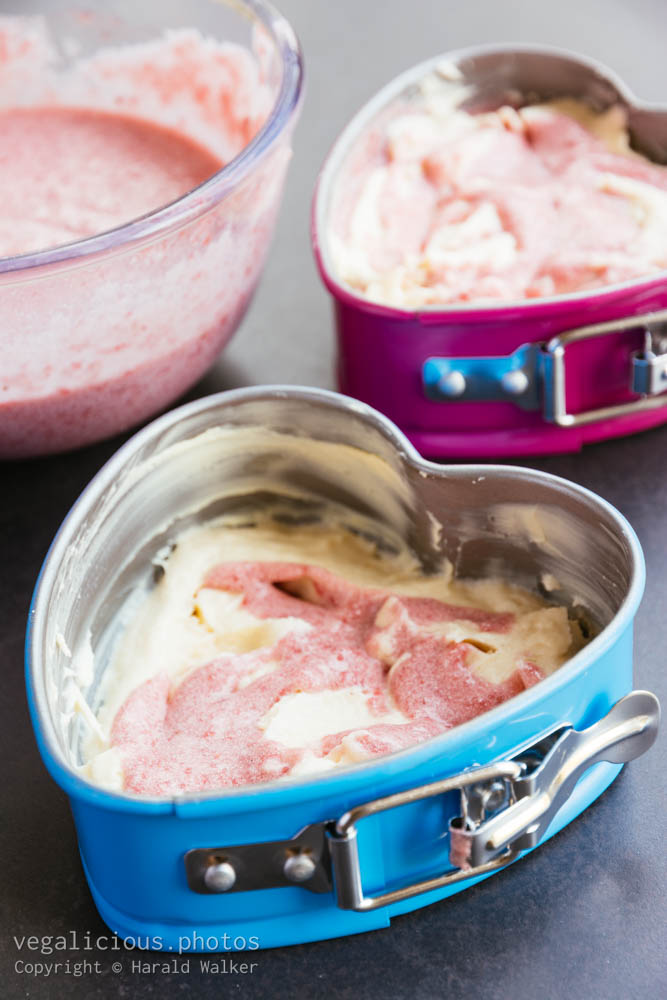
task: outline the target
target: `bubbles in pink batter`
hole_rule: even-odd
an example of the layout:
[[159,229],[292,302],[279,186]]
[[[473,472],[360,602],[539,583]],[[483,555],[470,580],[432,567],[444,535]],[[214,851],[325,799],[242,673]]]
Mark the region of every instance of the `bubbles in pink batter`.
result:
[[[488,682],[470,668],[468,642],[453,642],[427,628],[438,623],[457,621],[496,635],[510,630],[515,616],[447,604],[431,598],[405,597],[384,590],[358,587],[321,568],[303,564],[254,562],[222,564],[208,572],[202,586],[243,594],[242,608],[259,618],[300,618],[311,626],[310,630],[288,633],[272,646],[241,654],[225,654],[196,669],[174,688],[165,674],[145,682],[129,696],[117,714],[112,727],[111,743],[121,751],[126,790],[137,793],[161,795],[252,783],[286,775],[307,753],[320,758],[346,751],[356,759],[387,753],[421,742],[496,705],[542,678],[540,669],[520,658],[513,676],[499,685]],[[297,749],[267,738],[261,723],[267,714],[285,695],[351,689],[363,691],[369,710],[379,721],[360,730],[342,730],[334,715],[330,721],[330,734]],[[388,712],[402,712],[405,723],[386,723]]]
[[[3,358],[0,386],[0,458],[36,455],[81,446],[132,426],[166,406],[206,371],[238,325],[260,276],[274,224],[290,153],[291,127],[265,145],[263,157],[250,158],[230,181],[205,197],[197,187],[238,156],[261,129],[277,99],[276,53],[268,40],[254,50],[188,29],[172,30],[150,41],[107,48],[69,60],[53,45],[45,18],[0,17],[0,258],[40,251],[112,230],[89,255],[90,245],[59,252],[68,265],[43,268],[27,257],[17,275],[4,276],[0,304],[0,348]],[[170,211],[172,221],[133,226],[133,238],[143,226],[147,240],[132,243],[120,226],[172,203],[192,191],[188,203]]]

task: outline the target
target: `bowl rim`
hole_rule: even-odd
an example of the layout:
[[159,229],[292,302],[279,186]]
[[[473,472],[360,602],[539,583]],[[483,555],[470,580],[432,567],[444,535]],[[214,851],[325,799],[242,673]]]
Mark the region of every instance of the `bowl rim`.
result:
[[143,245],[167,233],[180,228],[195,218],[205,214],[227,196],[236,186],[267,154],[289,125],[299,108],[303,94],[304,67],[302,50],[294,29],[283,15],[268,0],[216,0],[246,19],[259,24],[268,31],[280,56],[282,64],[282,77],[275,101],[263,125],[247,145],[226,164],[203,182],[171,202],[103,232],[65,244],[7,257],[0,257],[0,283],[33,279],[44,273],[70,269],[87,264],[101,257],[112,256]]
[[311,245],[320,277],[330,293],[343,304],[389,319],[413,319],[423,317],[425,323],[435,323],[442,314],[444,320],[456,319],[459,314],[467,320],[476,314],[491,319],[494,313],[510,313],[538,312],[582,304],[592,298],[604,302],[617,299],[629,293],[664,284],[667,277],[667,268],[644,276],[594,288],[529,299],[495,300],[472,300],[464,302],[438,303],[412,307],[391,305],[366,297],[336,275],[330,263],[326,240],[328,202],[337,175],[351,147],[379,111],[404,90],[434,70],[443,62],[455,64],[480,56],[522,54],[564,59],[588,69],[614,87],[620,101],[633,110],[660,111],[667,112],[667,105],[640,99],[617,73],[601,61],[563,47],[531,42],[521,43],[480,44],[443,52],[413,65],[394,77],[373,94],[349,119],[329,149],[318,174],[311,204]]
[[[443,464],[425,460],[392,421],[368,405],[336,392],[303,386],[271,385],[229,390],[195,400],[165,414],[132,436],[106,463],[84,489],[61,524],[42,565],[31,601],[25,645],[25,672],[29,708],[38,749],[52,777],[70,796],[114,810],[141,813],[232,811],[259,804],[304,802],[334,795],[341,789],[357,792],[389,769],[401,775],[465,741],[471,748],[483,732],[500,724],[510,705],[525,712],[582,673],[612,647],[633,621],[645,586],[645,564],[639,540],[629,522],[613,505],[588,489],[557,476],[525,467],[483,463]],[[59,566],[75,530],[98,499],[111,487],[120,473],[144,447],[186,418],[209,410],[221,419],[227,406],[254,400],[278,400],[286,398],[323,403],[366,420],[396,449],[396,457],[409,471],[446,476],[508,476],[526,478],[574,494],[581,500],[604,510],[614,521],[630,552],[631,574],[628,589],[614,617],[597,636],[553,674],[513,698],[472,719],[414,746],[328,772],[229,788],[185,793],[169,797],[150,797],[108,790],[81,776],[65,756],[58,743],[44,695],[44,673],[39,636],[46,627],[46,603],[57,581]]]

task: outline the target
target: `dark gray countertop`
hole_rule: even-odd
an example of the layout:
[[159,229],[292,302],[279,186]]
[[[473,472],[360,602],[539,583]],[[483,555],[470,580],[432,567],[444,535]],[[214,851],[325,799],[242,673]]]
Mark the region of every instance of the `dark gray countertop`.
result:
[[[186,972],[131,973],[131,957],[118,953],[125,970],[115,975],[110,953],[72,949],[52,955],[28,954],[22,937],[75,934],[105,935],[82,874],[67,799],[46,774],[36,749],[25,703],[21,649],[30,594],[51,538],[78,493],[124,437],[73,454],[1,466],[0,532],[3,570],[0,576],[0,642],[4,672],[0,701],[4,783],[0,847],[3,867],[0,951],[0,996],[14,998],[176,997],[190,988],[194,996],[397,998],[473,997],[477,1000],[527,1000],[567,996],[577,1000],[612,1000],[665,995],[667,976],[665,928],[666,904],[664,738],[644,757],[628,766],[602,798],[554,839],[508,871],[445,902],[395,920],[390,929],[350,938],[253,954],[253,973],[204,973],[194,955]],[[257,298],[229,350],[189,397],[238,385],[268,381],[332,386],[332,336],[328,303],[311,262],[307,230],[309,202],[316,171],[336,132],[364,99],[399,70],[438,51],[480,41],[543,41],[595,55],[615,68],[640,95],[657,100],[667,94],[664,54],[667,6],[660,0],[563,0],[558,4],[473,0],[457,5],[422,0],[385,2],[282,0],[281,7],[300,33],[307,59],[309,92],[296,139],[294,162],[274,250]],[[667,647],[667,426],[639,436],[589,447],[582,453],[524,463],[583,483],[618,507],[634,525],[647,557],[647,590],[637,618],[635,682],[666,699],[665,654]],[[19,959],[100,962],[100,972],[29,975],[14,968]]]

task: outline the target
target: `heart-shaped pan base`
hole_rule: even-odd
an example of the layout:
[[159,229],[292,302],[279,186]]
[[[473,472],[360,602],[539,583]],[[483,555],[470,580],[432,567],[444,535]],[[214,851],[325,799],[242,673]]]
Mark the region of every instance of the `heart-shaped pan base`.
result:
[[[191,950],[216,950],[214,937],[257,938],[262,947],[336,936],[388,925],[392,915],[438,900],[472,883],[464,880],[362,912],[342,908],[331,889],[331,871],[323,864],[324,890],[276,882],[284,888],[231,892],[197,888],[197,854],[222,867],[217,885],[227,885],[225,846],[282,841],[370,800],[512,756],[565,726],[586,727],[598,721],[632,687],[632,625],[644,584],[643,558],[635,534],[620,513],[590,492],[555,477],[521,468],[496,466],[438,466],[421,459],[402,434],[386,418],[356,401],[321,390],[272,387],[238,390],[199,400],[163,416],[131,439],[94,478],[62,525],[43,567],[32,605],[27,643],[27,685],[36,738],[48,769],[70,798],[86,874],[99,910],[112,929],[125,936],[162,939],[164,948],[199,935]],[[418,746],[393,755],[318,776],[164,800],[143,799],[104,791],[79,776],[81,728],[71,710],[74,683],[69,648],[75,656],[90,643],[95,653],[95,678],[83,695],[92,707],[122,610],[130,595],[153,584],[155,554],[182,528],[229,510],[258,511],[277,496],[290,502],[297,516],[313,518],[331,500],[347,509],[352,530],[363,518],[387,545],[398,537],[415,549],[428,572],[447,557],[462,576],[501,575],[541,593],[545,573],[560,581],[559,599],[600,631],[594,639],[555,674],[495,709]],[[458,794],[451,792],[371,816],[359,825],[358,846],[364,891],[373,892],[449,869],[447,818],[459,814]],[[550,836],[592,801],[619,772],[618,756],[589,770],[548,827]],[[263,861],[255,870],[246,851],[238,878],[261,878]],[[317,826],[319,841],[307,841],[308,851],[324,851],[331,827]]]

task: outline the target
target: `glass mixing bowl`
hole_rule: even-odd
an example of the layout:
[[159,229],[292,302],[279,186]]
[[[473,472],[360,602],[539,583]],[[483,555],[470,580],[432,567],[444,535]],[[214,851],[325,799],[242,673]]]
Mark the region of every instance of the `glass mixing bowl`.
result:
[[[237,328],[259,279],[274,226],[290,155],[291,134],[299,111],[303,73],[299,44],[288,22],[263,0],[145,0],[140,5],[124,0],[109,0],[82,8],[67,0],[0,3],[0,109],[51,102],[146,116],[197,141],[213,129],[221,107],[238,122],[251,101],[246,93],[236,108],[233,79],[218,93],[198,77],[197,61],[192,55],[165,80],[151,71],[130,83],[126,65],[91,73],[90,66],[114,53],[140,53],[163,37],[179,56],[194,44],[236,43],[253,52],[266,110],[253,137],[211,177],[176,201],[109,231],[53,248],[0,259],[0,458],[12,458],[68,450],[131,427],[168,405],[204,373]],[[4,20],[6,16],[26,18],[16,39],[16,22]],[[50,52],[43,53],[48,31]]]

